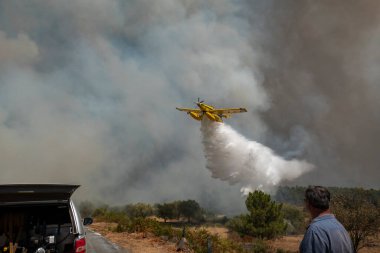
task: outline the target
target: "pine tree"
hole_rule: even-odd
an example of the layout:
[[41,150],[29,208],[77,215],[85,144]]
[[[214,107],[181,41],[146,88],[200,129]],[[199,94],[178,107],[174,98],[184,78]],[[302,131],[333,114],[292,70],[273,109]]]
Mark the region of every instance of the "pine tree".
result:
[[245,215],[241,215],[232,219],[229,223],[229,227],[234,230],[238,232],[242,235],[248,235],[259,238],[264,239],[264,238],[271,239],[276,237],[284,233],[286,229],[286,223],[283,218],[283,215],[281,211],[282,207],[282,204],[278,204],[274,201],[272,201],[270,195],[264,193],[264,192],[256,190],[256,191],[249,193],[245,203],[249,213]]

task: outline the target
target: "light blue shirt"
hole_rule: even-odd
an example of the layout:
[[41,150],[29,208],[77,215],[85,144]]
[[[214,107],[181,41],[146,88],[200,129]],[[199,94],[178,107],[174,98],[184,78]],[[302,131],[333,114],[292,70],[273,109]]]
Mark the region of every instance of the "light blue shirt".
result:
[[354,253],[351,240],[348,233],[341,223],[337,220],[333,214],[327,214],[322,216],[314,218],[308,227],[303,239],[300,245],[300,253]]

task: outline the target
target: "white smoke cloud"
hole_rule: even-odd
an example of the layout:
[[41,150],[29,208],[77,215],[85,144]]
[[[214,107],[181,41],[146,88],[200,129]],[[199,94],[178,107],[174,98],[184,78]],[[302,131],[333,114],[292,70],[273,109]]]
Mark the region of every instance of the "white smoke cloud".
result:
[[241,192],[245,195],[254,189],[259,189],[271,192],[275,189],[282,180],[294,180],[302,174],[311,170],[314,166],[304,161],[292,160],[288,161],[275,154],[271,149],[257,142],[249,140],[224,123],[213,122],[206,119],[202,120],[201,130],[203,137],[204,150],[207,161],[207,167],[211,172],[213,177],[234,184],[238,184],[242,185]]
[[[368,41],[379,32],[373,17],[377,17],[378,9],[368,7],[362,10],[363,15],[352,15],[342,18],[340,1],[335,3],[333,8],[322,8],[323,18],[314,6],[327,7],[324,3],[295,4],[288,1],[181,0],[93,0],[76,1],[42,0],[0,1],[0,151],[1,183],[30,182],[57,182],[82,184],[83,198],[107,199],[110,204],[141,201],[154,202],[184,198],[194,198],[206,207],[233,211],[241,202],[238,185],[266,186],[270,188],[288,177],[280,172],[289,165],[296,178],[297,164],[279,157],[306,159],[319,167],[310,173],[311,180],[294,181],[300,184],[309,184],[317,177],[322,183],[336,184],[351,179],[359,183],[363,177],[372,186],[378,185],[377,152],[372,143],[378,143],[378,125],[371,115],[378,115],[378,87],[376,40]],[[248,180],[239,182],[237,173],[234,178],[229,171],[214,173],[236,185],[211,178],[204,155],[197,123],[175,110],[176,106],[190,106],[197,96],[218,107],[240,106],[247,108],[249,112],[230,122],[238,132],[275,150],[278,157],[269,149],[257,144],[249,146],[250,141],[236,133],[238,142],[248,148],[237,155],[245,154],[247,164],[256,153],[247,151],[256,148],[262,152],[263,160],[257,159],[251,170],[239,161]],[[347,37],[334,35],[335,30],[324,16],[332,18],[336,28],[355,27]],[[261,170],[272,157],[272,169]],[[370,83],[371,89],[364,89],[356,83]],[[313,15],[304,15],[303,7],[307,10],[314,10]],[[375,122],[362,131],[363,122]],[[317,39],[309,25],[319,30]],[[340,173],[337,166],[353,173]],[[350,40],[358,37],[353,50]],[[352,73],[342,80],[343,71]],[[367,23],[358,22],[364,17],[368,17]],[[366,169],[366,173],[356,172],[358,168]],[[373,31],[366,29],[369,25],[376,26]],[[369,93],[371,99],[360,96]],[[367,6],[359,1],[356,5]]]

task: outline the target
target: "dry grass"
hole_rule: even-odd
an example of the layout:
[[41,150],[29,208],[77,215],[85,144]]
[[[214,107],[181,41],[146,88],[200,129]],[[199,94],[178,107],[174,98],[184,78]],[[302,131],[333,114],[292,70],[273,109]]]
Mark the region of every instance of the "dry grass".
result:
[[[116,223],[97,222],[89,226],[90,229],[99,233],[110,241],[127,249],[134,253],[169,253],[176,252],[175,243],[155,236],[151,234],[135,233],[126,233],[128,232],[119,233],[111,232],[116,227]],[[304,235],[297,235],[295,236],[285,236],[278,239],[269,241],[269,244],[275,249],[281,249],[292,252],[298,252],[298,247]],[[210,233],[218,235],[222,238],[228,238],[229,236],[228,229],[224,227],[209,226],[203,228],[207,229]],[[380,239],[377,237],[376,243],[371,247],[367,247],[360,250],[359,253],[380,253]]]
[[214,235],[218,235],[220,238],[227,239],[229,236],[229,231],[228,229],[224,227],[212,226],[209,226],[205,227],[200,227],[205,229],[209,232]]
[[[279,248],[293,252],[298,252],[299,246],[300,243],[303,237],[303,235],[297,235],[293,236],[285,236],[281,238],[274,240],[270,241],[270,245],[276,249]],[[370,247],[366,247],[359,250],[359,253],[379,253],[380,251],[380,240],[378,237],[375,243],[375,244]]]
[[302,235],[298,235],[294,236],[285,236],[278,239],[272,240],[271,239],[270,244],[273,248],[278,249],[282,249],[288,251],[294,252],[298,252],[299,246],[300,243],[303,237]]
[[134,253],[159,253],[168,252],[166,253],[176,252],[175,243],[157,237],[150,234],[138,233],[129,233],[125,232],[121,233],[111,232],[116,226],[118,224],[114,223],[97,222],[89,226],[90,229],[99,233],[110,241],[129,250]]

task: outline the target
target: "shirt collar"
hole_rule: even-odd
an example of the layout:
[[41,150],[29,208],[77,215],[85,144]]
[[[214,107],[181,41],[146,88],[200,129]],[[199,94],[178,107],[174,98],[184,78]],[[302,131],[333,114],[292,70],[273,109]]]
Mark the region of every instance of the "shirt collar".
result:
[[330,214],[325,214],[317,217],[313,219],[311,223],[317,222],[318,221],[330,219],[335,218],[334,214],[328,213]]

